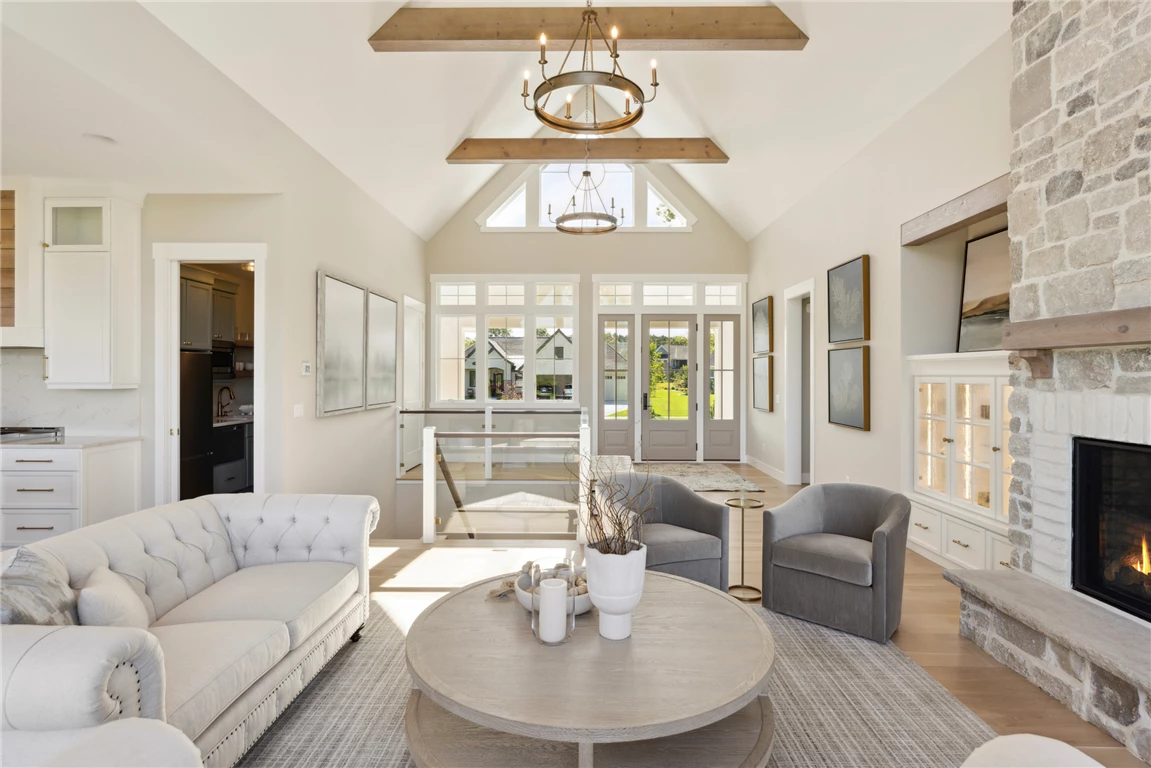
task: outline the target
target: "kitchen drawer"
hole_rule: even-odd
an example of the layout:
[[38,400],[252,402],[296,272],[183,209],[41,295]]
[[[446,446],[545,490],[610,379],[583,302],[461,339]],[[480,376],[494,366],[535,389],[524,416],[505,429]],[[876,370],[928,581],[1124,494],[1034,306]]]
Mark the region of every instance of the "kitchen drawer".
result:
[[27,472],[22,471],[5,471],[0,474],[0,504],[5,510],[9,508],[40,508],[73,509],[79,506],[79,472]]
[[2,547],[7,548],[27,544],[74,530],[77,512],[66,510],[20,511],[5,510],[0,516],[2,520]]
[[35,471],[79,471],[81,467],[81,455],[79,450],[49,449],[33,449],[5,448],[0,450],[0,469],[26,472]]
[[985,533],[983,529],[961,522],[948,516],[943,516],[943,531],[942,554],[970,569],[985,569]]
[[213,493],[233,493],[241,491],[247,486],[247,476],[246,463],[244,459],[217,465],[213,468]]
[[938,512],[912,504],[908,532],[908,539],[934,552],[940,552],[941,516]]
[[1012,569],[1011,563],[1011,555],[1014,548],[1008,540],[994,534],[988,533],[987,538],[989,543],[990,561],[987,566],[992,570],[1008,570]]

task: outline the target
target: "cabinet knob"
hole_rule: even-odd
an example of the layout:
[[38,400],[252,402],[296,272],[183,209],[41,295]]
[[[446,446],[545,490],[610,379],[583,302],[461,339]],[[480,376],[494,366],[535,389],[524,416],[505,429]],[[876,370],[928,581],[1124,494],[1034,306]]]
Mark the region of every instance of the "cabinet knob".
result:
[[994,452],[998,452],[1000,451],[1000,447],[996,446],[992,446],[991,450]]
[[945,443],[954,443],[954,439],[945,437],[941,440]]

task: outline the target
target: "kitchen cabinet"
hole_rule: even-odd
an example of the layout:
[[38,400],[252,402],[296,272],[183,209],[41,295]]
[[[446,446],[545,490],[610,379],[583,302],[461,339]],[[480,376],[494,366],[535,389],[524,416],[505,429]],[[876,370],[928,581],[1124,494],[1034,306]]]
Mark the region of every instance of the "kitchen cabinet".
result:
[[236,291],[239,287],[225,281],[216,281],[213,286],[212,295],[212,316],[211,329],[213,342],[227,342],[234,343],[236,339]]
[[51,198],[45,199],[43,275],[44,297],[44,378],[49,389],[106,389],[138,387],[140,379],[140,208],[134,202],[117,198]]
[[245,437],[246,447],[245,452],[246,474],[246,488],[254,488],[254,423],[247,423],[245,426]]
[[204,283],[188,277],[181,277],[181,351],[210,351],[212,347],[212,318],[213,291],[210,283]]

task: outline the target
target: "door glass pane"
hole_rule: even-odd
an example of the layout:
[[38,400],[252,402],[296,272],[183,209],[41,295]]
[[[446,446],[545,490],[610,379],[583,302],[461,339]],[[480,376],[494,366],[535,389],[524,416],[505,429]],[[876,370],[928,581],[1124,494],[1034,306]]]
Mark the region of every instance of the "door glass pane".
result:
[[968,384],[956,384],[956,421],[990,422],[991,416],[991,389],[990,385]]
[[616,320],[604,320],[603,324],[604,418],[609,420],[628,419],[628,321]]
[[729,420],[734,419],[735,403],[735,323],[731,320],[715,320],[709,322],[709,390],[708,417],[712,419]]
[[990,508],[990,473],[989,469],[963,464],[957,464],[956,496],[971,504],[988,509]]
[[103,209],[98,206],[77,206],[75,207],[52,207],[52,228],[54,245],[103,245]]
[[524,338],[524,318],[520,316],[488,317],[486,347],[486,382],[488,399],[498,401],[523,399]]
[[925,383],[918,384],[918,411],[920,416],[930,416],[941,419],[947,419],[946,385],[939,383]]
[[439,399],[445,401],[472,401],[476,399],[476,317],[441,316],[439,320],[439,357],[437,390]]
[[573,318],[569,316],[537,316],[535,320],[536,329],[534,343],[536,400],[573,400],[574,331],[573,326]]
[[991,455],[990,444],[991,432],[990,428],[957,423],[955,443],[957,461],[989,466],[991,462]]
[[918,454],[918,485],[944,495],[947,489],[946,460],[940,457],[934,457],[923,454]]
[[919,419],[919,437],[917,451],[939,455],[945,455],[946,445],[943,440],[946,435],[946,422],[941,420],[925,419]]
[[687,320],[650,321],[649,330],[649,418],[656,420],[688,420],[690,378],[689,324]]

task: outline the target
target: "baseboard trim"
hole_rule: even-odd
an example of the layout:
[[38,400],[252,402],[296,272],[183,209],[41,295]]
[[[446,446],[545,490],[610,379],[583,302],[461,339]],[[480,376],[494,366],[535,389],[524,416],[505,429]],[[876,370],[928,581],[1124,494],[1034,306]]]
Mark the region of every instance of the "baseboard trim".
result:
[[750,465],[781,483],[785,483],[784,473],[780,470],[767,464],[760,460],[749,455],[745,455],[744,462]]

